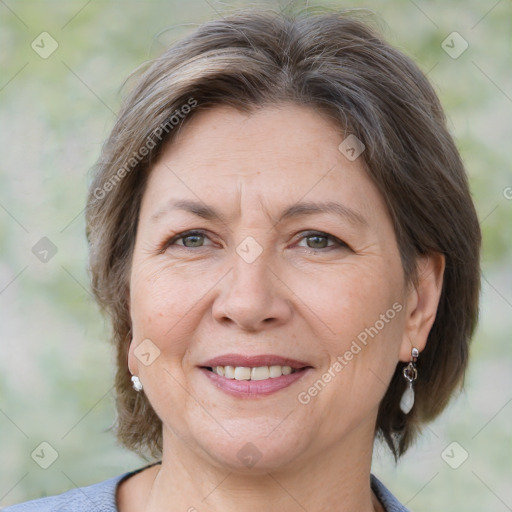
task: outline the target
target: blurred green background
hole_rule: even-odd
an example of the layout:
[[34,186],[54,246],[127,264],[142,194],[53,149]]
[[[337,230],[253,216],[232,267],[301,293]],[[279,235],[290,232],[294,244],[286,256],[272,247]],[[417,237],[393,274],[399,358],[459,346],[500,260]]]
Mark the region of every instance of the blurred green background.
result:
[[[120,87],[130,72],[200,24],[241,6],[285,6],[288,2],[142,1],[20,1],[0,1],[0,138],[0,323],[1,335],[0,382],[0,506],[87,485],[145,465],[145,461],[117,446],[109,427],[114,422],[112,349],[107,341],[109,329],[88,292],[87,259],[83,212],[90,170],[113,123],[122,97]],[[484,236],[481,322],[472,347],[472,358],[464,392],[437,421],[425,429],[425,435],[396,467],[384,448],[376,447],[374,470],[403,503],[416,512],[437,510],[512,511],[512,350],[510,340],[512,321],[511,221],[512,217],[511,129],[512,99],[512,0],[474,1],[371,0],[308,3],[332,7],[372,9],[387,39],[413,58],[432,80],[443,103],[468,170]],[[58,457],[47,470],[35,463],[41,442],[49,443]],[[37,258],[32,249],[38,242],[49,250],[46,263]],[[447,39],[455,31],[464,39]],[[469,45],[459,57],[453,58],[464,45]]]

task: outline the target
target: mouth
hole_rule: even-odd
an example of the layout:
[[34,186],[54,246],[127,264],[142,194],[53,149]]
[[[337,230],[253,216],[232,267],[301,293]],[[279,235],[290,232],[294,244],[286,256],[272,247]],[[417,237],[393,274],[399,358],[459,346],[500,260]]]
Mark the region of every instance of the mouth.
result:
[[289,386],[311,370],[312,366],[306,363],[292,359],[273,355],[251,356],[243,356],[233,354],[217,357],[198,367],[214,385],[229,394],[245,398],[262,396],[270,394]]
[[290,375],[306,368],[301,368],[297,369],[287,365],[281,366],[283,365],[260,366],[256,367],[236,366],[227,365],[225,366],[203,367],[204,369],[208,370],[228,379],[251,381],[265,380],[271,378],[278,378],[284,375]]

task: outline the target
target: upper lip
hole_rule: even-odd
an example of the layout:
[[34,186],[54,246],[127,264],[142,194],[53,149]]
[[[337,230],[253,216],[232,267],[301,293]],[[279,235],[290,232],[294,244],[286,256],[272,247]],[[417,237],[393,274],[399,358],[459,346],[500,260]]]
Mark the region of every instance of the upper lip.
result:
[[291,368],[298,369],[311,366],[307,363],[294,359],[277,355],[270,354],[254,355],[226,354],[208,360],[199,366],[208,367],[223,366],[246,367],[256,367],[277,365],[282,366],[290,366]]

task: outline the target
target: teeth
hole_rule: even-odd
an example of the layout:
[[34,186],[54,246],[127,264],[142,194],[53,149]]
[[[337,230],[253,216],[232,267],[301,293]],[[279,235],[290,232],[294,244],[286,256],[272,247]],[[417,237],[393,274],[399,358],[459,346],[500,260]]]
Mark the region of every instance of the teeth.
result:
[[282,367],[280,366],[270,366],[269,369],[269,373],[271,378],[274,378],[278,377],[282,375]]
[[262,367],[256,367],[252,368],[251,373],[251,380],[264,380],[269,378],[270,377],[269,372],[269,368],[266,366]]
[[251,369],[248,367],[235,367],[234,376],[236,380],[250,380],[251,378]]
[[270,378],[276,378],[284,375],[288,375],[297,371],[289,366],[272,365],[274,366],[251,367],[217,366],[212,368],[213,372],[214,372],[229,379],[244,380],[264,380]]
[[289,366],[283,366],[281,370],[283,375],[287,375],[292,373],[292,368]]

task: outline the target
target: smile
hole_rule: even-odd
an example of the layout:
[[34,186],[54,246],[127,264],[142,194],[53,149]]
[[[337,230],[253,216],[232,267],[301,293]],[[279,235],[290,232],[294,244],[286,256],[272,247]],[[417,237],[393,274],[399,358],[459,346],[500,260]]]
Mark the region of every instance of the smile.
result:
[[258,398],[274,393],[291,385],[314,369],[307,361],[300,361],[295,359],[274,354],[247,355],[237,354],[224,354],[203,362],[198,368],[208,380],[208,382],[229,395],[241,398]]
[[246,366],[220,366],[210,367],[210,370],[223,377],[228,379],[260,381],[261,380],[265,380],[271,378],[277,378],[283,375],[288,375],[298,371],[290,366],[273,365],[271,366],[245,367]]

